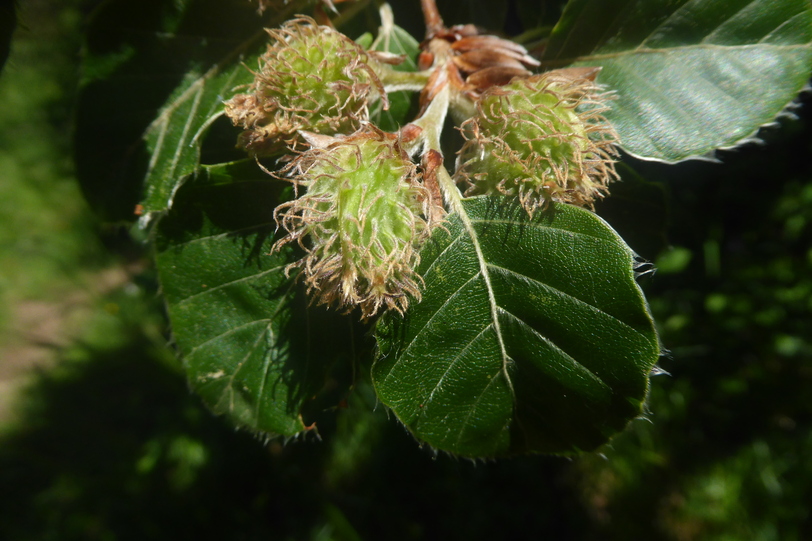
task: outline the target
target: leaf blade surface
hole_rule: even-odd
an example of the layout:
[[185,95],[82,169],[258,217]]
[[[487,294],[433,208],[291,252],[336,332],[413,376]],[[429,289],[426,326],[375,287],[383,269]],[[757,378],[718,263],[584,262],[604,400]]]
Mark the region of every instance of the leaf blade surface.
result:
[[[156,232],[156,264],[176,344],[192,388],[216,414],[224,414],[236,425],[262,434],[292,436],[306,429],[312,420],[309,408],[320,400],[339,360],[348,370],[353,361],[352,327],[344,317],[308,305],[302,286],[285,270],[298,256],[289,248],[270,253],[276,226],[272,214],[286,184],[269,179],[252,160],[202,167],[202,172],[178,192],[176,205],[159,221]],[[341,385],[334,381],[329,387],[340,391]]]
[[644,299],[634,279],[634,254],[604,222],[589,212],[559,204],[554,211],[529,220],[520,208],[484,196],[463,202],[475,234],[469,234],[460,219],[452,215],[446,230],[437,229],[419,267],[426,284],[422,302],[411,307],[404,318],[386,316],[377,327],[381,356],[373,366],[373,380],[380,398],[417,437],[440,449],[467,456],[495,456],[525,452],[572,453],[597,447],[639,413],[648,388],[648,375],[660,351]]
[[727,2],[708,0],[617,0],[606,2],[578,0],[569,3],[561,20],[554,30],[542,61],[548,65],[602,66],[599,81],[618,94],[606,116],[618,132],[624,149],[639,157],[669,162],[708,155],[718,148],[733,147],[754,137],[760,127],[772,122],[804,87],[812,70],[812,6],[804,0],[738,0]]

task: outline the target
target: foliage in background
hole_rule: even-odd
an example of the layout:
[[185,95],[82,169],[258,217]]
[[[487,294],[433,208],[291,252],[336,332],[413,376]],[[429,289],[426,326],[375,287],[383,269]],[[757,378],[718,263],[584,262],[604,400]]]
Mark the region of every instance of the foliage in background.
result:
[[0,70],[3,67],[10,51],[10,42],[17,22],[16,17],[16,11],[15,0],[3,0],[0,3]]
[[[52,300],[74,290],[87,277],[88,271],[97,271],[110,260],[97,237],[98,224],[81,199],[70,158],[72,102],[77,89],[76,66],[81,39],[80,30],[81,14],[76,8],[78,1],[65,5],[60,18],[35,19],[28,22],[24,11],[22,21],[35,26],[36,30],[19,29],[18,34],[26,32],[31,37],[14,41],[14,54],[3,70],[0,98],[2,104],[2,128],[0,134],[0,215],[4,221],[0,233],[0,329],[7,339],[14,340],[14,322],[21,316],[17,311],[22,300]],[[1,18],[4,23],[14,19]]]

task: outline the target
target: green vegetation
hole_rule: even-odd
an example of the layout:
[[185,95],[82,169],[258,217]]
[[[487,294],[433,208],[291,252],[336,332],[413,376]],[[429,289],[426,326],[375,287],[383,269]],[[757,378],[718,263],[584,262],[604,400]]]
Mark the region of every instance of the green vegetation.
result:
[[[657,272],[640,278],[667,353],[658,364],[667,374],[652,377],[646,420],[638,420],[596,453],[569,460],[538,455],[477,464],[423,448],[385,412],[353,362],[330,365],[320,400],[307,406],[318,427],[290,441],[258,439],[210,413],[190,391],[167,328],[155,273],[143,248],[128,238],[125,228],[91,214],[76,183],[70,138],[83,135],[72,123],[78,80],[81,33],[94,2],[74,0],[56,7],[24,2],[11,56],[0,77],[0,302],[0,375],[22,362],[21,346],[41,352],[45,368],[4,382],[1,392],[22,389],[0,423],[0,538],[17,540],[70,539],[500,539],[803,540],[812,537],[812,462],[812,400],[812,180],[812,116],[806,103],[794,118],[761,132],[767,143],[719,153],[720,163],[691,161],[674,166],[623,158],[622,181],[596,209],[637,253],[656,264]],[[371,346],[357,323],[328,311],[315,311],[315,324],[327,319],[333,338],[354,334],[356,342],[335,354],[346,359]],[[46,305],[58,324],[44,346],[19,328],[20,321],[43,322],[41,317],[24,318],[33,301]],[[222,193],[214,188],[184,195],[183,205],[203,210]],[[470,1],[449,24],[482,18],[491,3]],[[286,325],[301,328],[307,302],[298,291]],[[162,235],[183,234],[194,214],[163,225]],[[512,25],[501,8],[477,23]],[[393,2],[399,23],[410,29],[407,10]],[[558,16],[553,2],[544,3],[547,25]],[[538,13],[517,1],[517,13]],[[355,382],[351,394],[336,390]]]

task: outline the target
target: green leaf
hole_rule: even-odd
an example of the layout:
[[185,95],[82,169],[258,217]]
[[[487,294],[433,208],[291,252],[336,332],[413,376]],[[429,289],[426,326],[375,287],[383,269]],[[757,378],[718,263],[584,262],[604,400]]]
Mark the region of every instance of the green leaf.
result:
[[224,97],[232,94],[235,87],[248,84],[253,80],[253,75],[243,64],[234,62],[235,56],[230,56],[204,73],[193,71],[189,73],[146,132],[146,137],[150,160],[145,179],[146,189],[142,204],[146,213],[161,212],[170,209],[175,192],[197,168],[200,161],[201,137],[212,121],[222,114]]
[[345,318],[321,309],[309,308],[302,286],[286,275],[285,268],[298,257],[289,249],[270,254],[274,229],[273,210],[287,185],[269,178],[250,160],[204,168],[178,192],[175,205],[157,226],[156,262],[174,338],[192,387],[215,413],[227,415],[236,425],[267,434],[293,435],[305,429],[312,419],[307,419],[308,406],[317,411],[324,409],[314,401],[326,387],[337,388],[338,384],[327,385],[337,361],[343,361],[342,366],[351,367],[353,325]]
[[197,168],[203,138],[210,123],[235,86],[251,80],[250,67],[257,65],[250,54],[256,54],[264,42],[263,26],[275,26],[308,1],[297,0],[286,5],[284,11],[264,20],[256,14],[256,5],[242,0],[196,0],[180,2],[173,0],[109,0],[95,11],[88,29],[83,66],[83,85],[78,102],[75,140],[77,172],[86,196],[96,209],[109,220],[133,220],[135,205],[140,202],[147,217],[170,208],[174,192]]
[[635,256],[619,236],[594,213],[560,203],[530,219],[519,206],[499,198],[478,197],[462,201],[466,217],[452,214],[443,228],[437,228],[423,252],[419,271],[426,282],[422,301],[411,306],[404,317],[384,316],[377,327],[380,355],[373,367],[373,380],[379,397],[416,437],[439,449],[464,456],[484,457],[533,452],[570,454],[597,448],[642,412],[650,373],[659,355],[658,341],[644,297],[635,280]]
[[[267,34],[263,29],[252,33],[213,65],[204,71],[194,67],[186,73],[184,80],[175,90],[157,117],[150,125],[145,133],[150,159],[145,180],[146,189],[142,204],[144,213],[163,212],[172,206],[174,193],[197,168],[200,161],[201,143],[206,131],[214,120],[223,114],[223,101],[232,95],[236,88],[250,84],[255,77],[250,68],[257,66],[257,60],[264,49]],[[270,22],[270,26],[275,26],[283,22],[291,12],[289,8]]]
[[[381,9],[382,24],[377,37],[371,46],[371,50],[387,52],[405,56],[405,61],[393,67],[396,71],[417,71],[417,57],[419,53],[419,44],[408,32],[394,24],[393,16],[390,8],[385,4]],[[389,104],[389,110],[384,110],[380,99],[370,106],[370,119],[376,126],[385,131],[395,132],[408,121],[412,102],[412,93],[405,91],[396,91],[388,94]]]
[[707,155],[716,149],[735,146],[754,137],[760,127],[773,121],[802,90],[812,71],[812,4],[806,0],[573,0],[568,5],[553,33],[542,60],[547,67],[574,66],[599,66],[603,68],[598,80],[618,95],[606,117],[615,126],[625,150],[639,157],[670,162]]

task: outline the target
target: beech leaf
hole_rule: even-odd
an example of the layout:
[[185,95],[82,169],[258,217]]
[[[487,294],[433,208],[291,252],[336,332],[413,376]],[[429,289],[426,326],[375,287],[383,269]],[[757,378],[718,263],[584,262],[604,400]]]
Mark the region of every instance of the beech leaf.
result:
[[635,254],[605,222],[589,211],[558,203],[529,219],[522,208],[499,197],[482,197],[464,200],[465,219],[451,214],[444,228],[437,228],[423,252],[419,270],[426,284],[421,303],[412,304],[404,316],[386,314],[377,327],[380,355],[373,367],[373,381],[379,397],[417,438],[436,448],[463,456],[486,457],[533,452],[572,454],[597,448],[642,413],[651,371],[660,353],[657,336],[644,297],[635,279]]

